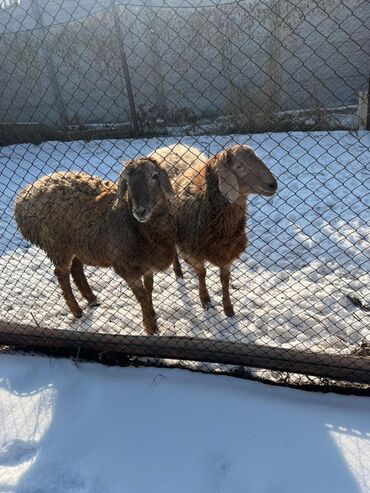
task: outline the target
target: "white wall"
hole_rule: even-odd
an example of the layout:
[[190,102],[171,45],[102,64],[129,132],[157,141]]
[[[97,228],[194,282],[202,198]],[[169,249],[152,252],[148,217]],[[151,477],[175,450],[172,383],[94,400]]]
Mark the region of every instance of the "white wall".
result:
[[[367,82],[370,50],[369,11],[365,2],[357,0],[320,0],[265,2],[242,2],[225,6],[216,0],[217,6],[207,0],[208,7],[151,8],[122,5],[118,8],[131,77],[136,107],[165,103],[168,110],[185,108],[196,114],[215,115],[230,111],[236,104],[254,102],[257,106],[272,110],[306,108],[319,104],[323,106],[338,106],[356,103],[359,90],[365,88]],[[40,22],[30,0],[19,0],[18,5],[12,7],[0,6],[0,95],[0,121],[9,123],[35,121],[56,126],[69,122],[116,122],[129,120],[129,109],[118,46],[109,1],[39,0],[43,23],[49,30],[40,29]]]

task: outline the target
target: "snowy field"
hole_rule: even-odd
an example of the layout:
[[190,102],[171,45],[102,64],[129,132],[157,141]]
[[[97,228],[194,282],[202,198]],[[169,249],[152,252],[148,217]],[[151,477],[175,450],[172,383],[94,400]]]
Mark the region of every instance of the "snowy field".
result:
[[[290,133],[194,137],[180,138],[182,143],[196,146],[210,155],[233,143],[250,144],[269,166],[279,181],[279,193],[272,198],[253,197],[249,204],[247,228],[250,244],[240,260],[235,264],[232,276],[232,298],[235,304],[236,318],[227,319],[221,309],[221,289],[216,269],[209,269],[208,284],[215,306],[208,311],[203,310],[198,301],[196,280],[190,270],[185,270],[185,282],[177,282],[171,270],[156,276],[154,298],[161,333],[168,335],[201,335],[290,347],[302,347],[317,350],[349,352],[370,336],[370,314],[356,307],[347,299],[347,295],[357,296],[365,302],[370,302],[370,191],[370,132],[334,132]],[[96,141],[64,143],[48,142],[41,145],[18,145],[0,148],[0,319],[37,323],[43,326],[139,334],[143,333],[139,308],[125,284],[110,270],[88,268],[88,276],[101,302],[101,307],[85,309],[83,319],[75,320],[65,307],[50,264],[43,252],[24,242],[16,231],[12,218],[12,202],[20,187],[40,176],[56,170],[75,169],[116,179],[123,159],[144,155],[161,146],[179,142],[174,137],[165,139]]]
[[22,356],[0,355],[0,493],[7,493],[337,493],[368,493],[370,489],[370,398],[311,393],[265,385],[226,377],[191,373],[183,370],[110,368],[94,364],[74,365],[72,361]]

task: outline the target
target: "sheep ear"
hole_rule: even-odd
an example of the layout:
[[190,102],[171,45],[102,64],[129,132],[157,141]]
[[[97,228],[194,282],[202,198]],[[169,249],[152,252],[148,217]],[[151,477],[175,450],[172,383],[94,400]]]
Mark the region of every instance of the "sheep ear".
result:
[[118,184],[117,195],[119,199],[123,199],[127,191],[127,182],[126,177],[124,172],[122,172],[118,181]]
[[230,152],[225,151],[220,155],[220,160],[217,171],[219,186],[220,191],[230,203],[234,203],[241,197],[240,190],[238,180],[236,176],[230,168],[229,165],[232,156]]
[[161,188],[162,191],[166,198],[170,200],[170,199],[174,198],[175,194],[173,189],[169,178],[167,172],[162,169],[160,169],[159,180]]

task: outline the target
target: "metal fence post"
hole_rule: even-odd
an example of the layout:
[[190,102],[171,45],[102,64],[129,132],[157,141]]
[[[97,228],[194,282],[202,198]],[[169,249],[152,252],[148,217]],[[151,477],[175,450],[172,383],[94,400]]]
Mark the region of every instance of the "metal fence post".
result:
[[368,79],[368,89],[367,106],[367,127],[366,125],[367,130],[370,130],[370,76]]
[[[114,0],[112,0],[111,4],[114,21],[115,31],[120,55],[121,63],[123,71],[125,82],[127,94],[129,102],[131,117],[134,132],[135,136],[139,134],[139,124],[135,104],[132,88],[131,81],[127,59],[124,47],[123,38],[123,34],[119,19],[117,8],[117,5]],[[124,87],[122,82],[122,89],[124,93]]]
[[266,112],[271,113],[280,110],[280,103],[281,83],[279,83],[282,71],[281,68],[280,52],[281,46],[280,36],[281,20],[281,8],[278,0],[273,2],[271,9],[271,29],[270,34],[268,71],[267,72],[268,79],[263,96],[264,98],[263,105]]
[[149,0],[148,4],[149,14],[149,18],[148,27],[151,44],[150,48],[152,61],[153,65],[153,76],[156,89],[156,93],[155,96],[157,108],[161,110],[161,111],[165,111],[164,79],[161,69],[161,59],[158,46],[158,28],[155,16],[155,12],[152,6],[152,2],[153,1]]
[[43,21],[43,18],[41,10],[37,0],[32,0],[32,10],[38,25],[41,29],[43,33],[43,42],[40,47],[40,51],[41,57],[45,60],[48,77],[51,83],[52,90],[59,112],[61,121],[63,126],[67,125],[68,119],[67,112],[63,100],[60,88],[57,77],[57,73],[54,65],[50,51],[46,41],[47,29]]

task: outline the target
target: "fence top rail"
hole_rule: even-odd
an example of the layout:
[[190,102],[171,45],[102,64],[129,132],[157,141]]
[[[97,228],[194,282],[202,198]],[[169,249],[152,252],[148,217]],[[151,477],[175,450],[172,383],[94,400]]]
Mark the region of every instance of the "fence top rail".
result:
[[31,325],[11,323],[0,321],[0,344],[20,346],[28,345],[33,347],[48,348],[78,349],[82,347],[97,352],[113,352],[133,356],[178,359],[217,363],[268,369],[279,371],[287,371],[351,382],[370,384],[370,358],[353,355],[330,354],[286,348],[266,346],[253,343],[245,343],[194,337],[168,336],[136,336],[96,332],[81,332],[70,330],[46,328]]

